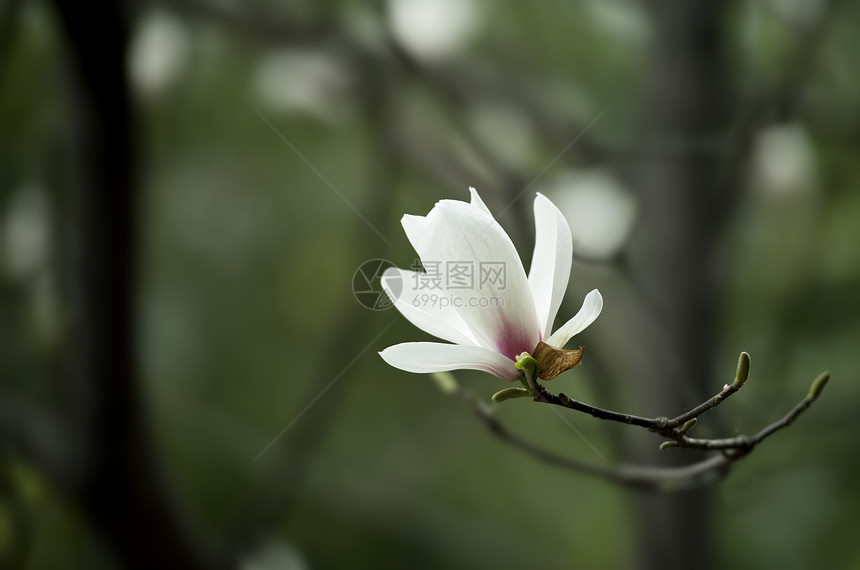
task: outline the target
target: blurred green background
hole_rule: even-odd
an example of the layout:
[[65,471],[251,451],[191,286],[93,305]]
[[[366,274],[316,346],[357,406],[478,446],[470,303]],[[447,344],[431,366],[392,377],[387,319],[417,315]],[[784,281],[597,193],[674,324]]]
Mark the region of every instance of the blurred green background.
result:
[[[713,3],[720,69],[692,68],[721,79],[712,137],[648,137],[660,74],[713,37],[665,33],[674,14],[706,9],[677,1],[492,2],[488,0],[264,1],[167,0],[120,3],[129,41],[123,53],[134,115],[138,230],[136,312],[143,401],[169,500],[198,541],[228,568],[649,568],[655,565],[638,546],[644,529],[639,494],[593,478],[543,465],[496,440],[465,406],[441,393],[429,378],[388,368],[375,352],[400,341],[430,339],[393,310],[368,311],[352,296],[353,273],[367,259],[382,258],[408,268],[416,258],[398,223],[402,213],[424,214],[441,198],[467,199],[467,186],[476,186],[529,263],[533,241],[532,199],[536,190],[547,194],[569,217],[577,255],[568,296],[556,323],[575,313],[585,292],[597,287],[605,297],[604,315],[578,341],[588,347],[583,364],[551,384],[581,400],[644,415],[675,415],[729,383],[739,351],[752,354],[752,378],[715,416],[709,435],[752,433],[791,409],[821,369],[833,373],[826,393],[794,426],[766,441],[713,488],[702,519],[655,520],[669,535],[702,524],[710,550],[689,567],[860,568],[857,357],[860,335],[860,80],[857,70],[859,3],[785,0]],[[62,227],[70,223],[64,204],[70,131],[76,121],[69,45],[52,2],[4,0],[0,28],[0,376],[5,426],[22,426],[18,412],[51,413],[74,326],[64,292],[69,255]],[[640,191],[649,164],[699,153],[714,157],[713,176],[728,174],[731,199],[706,214],[723,220],[702,253],[712,271],[706,300],[714,316],[703,339],[713,375],[708,387],[660,386],[639,374],[640,366],[672,367],[667,356],[642,354],[640,345],[661,323],[630,316],[645,305],[636,276],[649,262],[630,263],[648,230],[649,196]],[[130,567],[124,551],[92,521],[86,502],[57,483],[40,462],[0,432],[4,441],[0,482],[0,559],[10,569]],[[544,406],[517,399],[500,406],[499,416],[511,429],[564,454],[598,462],[630,461],[632,447],[656,447],[658,438],[627,439],[627,430],[572,412],[561,419]],[[458,373],[458,380],[485,399],[505,385],[487,374]]]

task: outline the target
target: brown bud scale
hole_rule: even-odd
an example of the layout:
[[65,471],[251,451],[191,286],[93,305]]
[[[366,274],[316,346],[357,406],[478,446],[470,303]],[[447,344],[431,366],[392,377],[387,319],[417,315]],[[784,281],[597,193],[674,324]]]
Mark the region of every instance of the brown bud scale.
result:
[[538,377],[545,381],[551,380],[561,373],[578,365],[582,359],[584,348],[583,346],[573,350],[558,349],[540,341],[532,353],[533,358],[536,360],[539,366]]

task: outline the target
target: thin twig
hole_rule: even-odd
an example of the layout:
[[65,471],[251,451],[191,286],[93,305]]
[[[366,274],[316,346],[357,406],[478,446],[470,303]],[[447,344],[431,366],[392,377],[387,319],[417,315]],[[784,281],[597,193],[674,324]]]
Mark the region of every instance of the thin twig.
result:
[[664,417],[649,418],[612,411],[574,400],[562,393],[557,395],[548,391],[544,385],[537,382],[533,383],[534,397],[536,401],[560,406],[589,414],[597,418],[645,428],[655,432],[669,440],[660,445],[662,450],[668,447],[681,447],[711,450],[738,450],[746,453],[767,437],[790,424],[811,405],[829,379],[829,373],[823,373],[814,381],[809,394],[782,419],[768,426],[754,436],[741,435],[729,438],[713,438],[705,439],[687,437],[686,432],[694,426],[699,416],[717,406],[741,388],[748,378],[750,364],[749,355],[745,352],[740,355],[735,378],[732,384],[727,384],[719,393],[688,411],[672,419]]
[[543,384],[536,384],[537,390],[535,400],[586,413],[597,418],[641,427],[653,430],[668,437],[691,420],[697,418],[702,414],[718,405],[740,389],[748,377],[749,371],[749,355],[741,352],[735,379],[732,384],[728,384],[717,394],[690,410],[672,419],[666,417],[650,418],[608,410],[575,400],[563,393],[557,395],[547,390]]
[[824,386],[829,380],[829,374],[824,372],[814,381],[809,394],[781,419],[770,424],[752,436],[740,435],[735,437],[718,439],[707,439],[689,438],[685,434],[672,441],[664,442],[661,448],[680,447],[704,449],[735,449],[746,453],[770,436],[793,423],[817,398]]
[[494,414],[494,408],[481,400],[473,393],[458,386],[455,391],[456,395],[470,406],[475,415],[484,422],[494,436],[543,462],[577,472],[607,480],[634,489],[655,492],[673,492],[687,490],[717,481],[725,475],[736,457],[720,454],[689,465],[678,467],[659,467],[625,464],[613,467],[584,461],[574,458],[562,456],[525,439],[508,429]]
[[660,467],[641,465],[623,464],[613,467],[559,455],[524,438],[507,428],[495,414],[495,407],[484,402],[472,392],[461,387],[449,373],[439,373],[434,375],[443,391],[454,395],[467,404],[496,437],[508,444],[546,463],[636,489],[655,492],[672,492],[690,489],[715,482],[725,476],[734,462],[749,454],[752,449],[770,436],[789,425],[817,399],[829,379],[829,373],[824,372],[814,380],[807,396],[782,418],[752,436],[743,435],[731,438],[703,439],[688,438],[685,433],[694,426],[699,415],[717,406],[742,386],[749,375],[749,355],[742,353],[739,360],[735,381],[716,395],[689,411],[674,418],[646,418],[607,410],[572,400],[563,394],[554,395],[536,380],[536,369],[530,370],[524,368],[526,384],[532,392],[535,401],[557,405],[586,413],[595,417],[649,429],[668,439],[660,448],[684,447],[708,450],[720,450],[718,454],[688,465],[679,467]]

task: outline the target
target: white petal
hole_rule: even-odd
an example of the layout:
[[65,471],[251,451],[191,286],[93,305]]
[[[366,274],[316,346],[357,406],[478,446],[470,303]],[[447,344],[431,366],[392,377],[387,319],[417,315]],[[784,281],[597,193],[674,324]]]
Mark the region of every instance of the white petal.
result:
[[590,292],[585,298],[581,308],[577,314],[555,332],[549,339],[545,341],[549,345],[559,349],[563,348],[570,338],[583,330],[587,327],[598,317],[602,310],[603,304],[603,298],[597,289]]
[[550,336],[553,324],[568,284],[572,262],[573,248],[570,228],[564,216],[550,200],[538,193],[534,205],[536,236],[534,253],[528,278],[540,323],[543,340]]
[[427,284],[427,274],[394,268],[388,268],[381,279],[383,288],[398,310],[413,324],[427,333],[445,340],[459,344],[472,345],[477,344],[468,327],[454,307],[443,303],[440,297],[432,292],[422,288]]
[[471,195],[471,205],[483,211],[487,214],[493,217],[490,211],[478,194],[476,189],[473,187],[468,187]]
[[424,216],[420,216],[405,214],[401,219],[401,223],[413,249],[421,256],[419,248],[421,241],[420,237],[423,233],[428,219]]
[[[401,223],[413,248],[421,255],[419,248],[420,236],[426,226],[427,221],[427,217],[406,214],[401,218]],[[478,194],[474,187],[469,187],[471,198],[471,202],[469,205],[479,211],[484,213],[492,219],[494,219],[490,211]],[[452,200],[443,200],[442,202],[459,202]],[[434,208],[439,205],[439,201]]]
[[390,346],[378,354],[389,364],[401,370],[418,373],[427,373],[465,369],[483,370],[507,381],[517,380],[521,373],[515,367],[514,361],[492,350],[480,347],[427,342],[411,342]]
[[[428,273],[435,273],[442,279],[439,291],[458,312],[469,327],[478,343],[512,358],[524,351],[531,352],[540,339],[540,327],[531,291],[520,259],[510,239],[498,223],[481,206],[453,200],[439,201],[426,217],[404,216],[402,222],[407,235],[420,257]],[[470,273],[464,277],[461,272],[458,279],[450,279],[457,269]],[[487,279],[494,275],[503,279]]]

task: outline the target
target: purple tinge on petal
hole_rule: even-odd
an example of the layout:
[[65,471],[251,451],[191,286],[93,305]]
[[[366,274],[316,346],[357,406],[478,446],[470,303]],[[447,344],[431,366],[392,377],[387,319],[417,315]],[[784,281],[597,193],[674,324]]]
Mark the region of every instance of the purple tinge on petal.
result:
[[[524,352],[530,353],[534,350],[536,343],[532,334],[521,326],[518,326],[504,318],[502,332],[496,339],[496,350],[503,355],[516,361],[518,355]],[[540,338],[540,333],[537,337]]]

